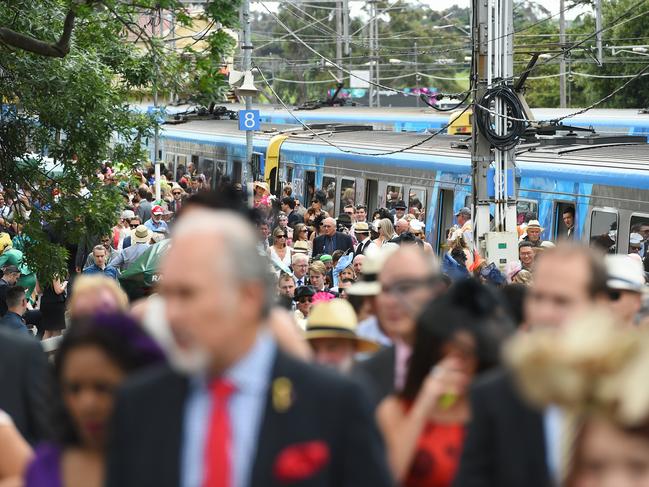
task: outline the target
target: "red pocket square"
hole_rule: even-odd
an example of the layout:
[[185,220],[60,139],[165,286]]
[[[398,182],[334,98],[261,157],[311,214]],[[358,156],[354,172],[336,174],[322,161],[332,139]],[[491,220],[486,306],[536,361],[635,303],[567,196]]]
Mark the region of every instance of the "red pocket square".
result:
[[300,481],[311,477],[322,469],[329,462],[330,456],[329,446],[324,441],[311,441],[309,442],[295,444],[287,447],[279,453],[276,459],[274,467],[274,475],[277,480],[282,483],[290,483]]

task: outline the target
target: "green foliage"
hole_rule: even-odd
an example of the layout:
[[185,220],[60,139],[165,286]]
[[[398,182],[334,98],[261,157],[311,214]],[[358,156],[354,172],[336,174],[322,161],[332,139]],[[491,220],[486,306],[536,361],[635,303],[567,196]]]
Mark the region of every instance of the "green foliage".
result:
[[[173,15],[178,24],[191,25],[195,20],[178,0],[138,0],[131,3],[120,0],[105,0],[100,3],[69,0],[17,0],[0,3],[0,26],[45,42],[56,43],[62,34],[64,20],[70,8],[74,9],[76,17],[69,53],[63,58],[44,57],[0,44],[0,100],[6,109],[0,116],[0,183],[5,190],[25,189],[37,203],[29,221],[20,221],[31,243],[26,247],[26,260],[45,279],[54,274],[62,274],[66,266],[65,244],[78,242],[82,235],[106,234],[115,223],[125,199],[116,186],[103,184],[95,177],[100,162],[109,160],[128,175],[133,167],[147,161],[142,141],[151,134],[156,122],[150,116],[139,114],[128,108],[134,94],[149,94],[155,85],[161,93],[183,93],[187,98],[207,103],[223,95],[227,85],[219,70],[234,42],[223,29],[236,27],[238,3],[224,0],[215,0],[207,4],[205,18],[213,28],[204,39],[202,51],[195,46],[182,52],[168,49],[168,44],[151,36],[151,29],[143,28],[137,19],[150,18],[162,8],[165,15]],[[47,173],[45,161],[25,160],[25,153],[45,154],[54,160],[58,170]],[[79,197],[82,180],[87,181],[92,198]]]

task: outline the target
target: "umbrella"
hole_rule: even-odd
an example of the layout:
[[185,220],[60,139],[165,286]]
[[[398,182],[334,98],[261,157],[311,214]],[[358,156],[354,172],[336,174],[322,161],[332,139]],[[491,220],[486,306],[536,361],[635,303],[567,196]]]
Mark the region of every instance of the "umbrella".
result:
[[159,279],[158,269],[160,260],[167,250],[171,240],[166,239],[154,244],[149,248],[128,267],[119,277],[120,284],[131,300],[137,299],[147,295],[149,290]]

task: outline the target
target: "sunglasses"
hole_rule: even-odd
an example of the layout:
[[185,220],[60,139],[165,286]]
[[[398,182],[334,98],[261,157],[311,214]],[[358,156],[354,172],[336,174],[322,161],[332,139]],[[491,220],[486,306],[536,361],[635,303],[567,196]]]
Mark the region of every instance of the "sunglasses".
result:
[[180,195],[183,193],[179,192],[174,192],[171,194],[176,195]]
[[310,297],[300,297],[302,298],[298,298],[298,302],[301,304],[311,303],[312,302],[312,298]]
[[287,236],[283,234],[279,234],[281,235],[277,235],[276,238],[286,238]]
[[307,229],[301,229],[299,233],[306,233],[307,231]]
[[138,227],[141,224],[137,223],[139,224],[130,224],[130,228],[134,229]]

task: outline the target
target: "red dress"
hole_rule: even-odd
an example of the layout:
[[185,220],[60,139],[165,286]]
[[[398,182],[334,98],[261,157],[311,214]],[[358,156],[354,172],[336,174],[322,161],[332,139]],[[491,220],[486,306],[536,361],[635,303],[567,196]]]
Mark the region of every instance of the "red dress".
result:
[[462,449],[465,433],[465,428],[463,424],[436,424],[428,422],[419,438],[416,451],[406,479],[403,485],[407,487],[450,487],[456,473]]

